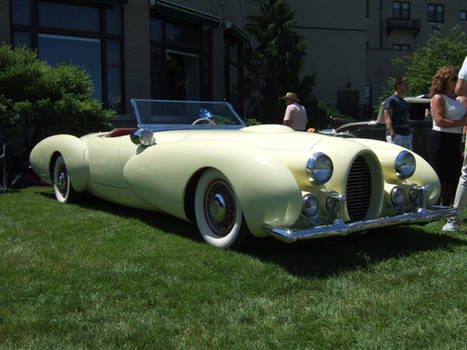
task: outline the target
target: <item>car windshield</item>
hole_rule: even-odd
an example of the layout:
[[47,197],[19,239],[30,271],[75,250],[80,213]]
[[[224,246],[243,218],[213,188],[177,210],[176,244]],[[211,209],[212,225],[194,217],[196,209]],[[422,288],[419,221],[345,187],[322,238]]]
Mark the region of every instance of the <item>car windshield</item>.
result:
[[182,128],[233,128],[237,129],[246,126],[229,103],[225,102],[195,101],[152,100],[144,99],[133,99],[131,100],[137,123],[139,128],[148,128],[152,130],[164,130]]

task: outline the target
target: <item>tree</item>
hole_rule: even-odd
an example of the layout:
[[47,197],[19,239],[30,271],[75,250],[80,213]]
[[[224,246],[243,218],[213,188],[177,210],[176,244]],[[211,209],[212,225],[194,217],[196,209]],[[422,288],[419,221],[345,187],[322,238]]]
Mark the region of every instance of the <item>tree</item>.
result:
[[[436,71],[443,66],[450,65],[460,68],[467,54],[467,34],[461,30],[460,26],[456,26],[448,29],[443,28],[434,32],[429,36],[426,46],[416,49],[413,53],[401,58],[395,58],[392,63],[398,65],[402,66],[409,81],[409,95],[418,95],[430,92],[432,78]],[[393,84],[394,78],[388,79],[388,86],[382,99],[384,99],[394,92]]]
[[315,75],[304,76],[301,80],[299,76],[302,69],[306,55],[306,49],[303,37],[292,29],[296,22],[294,10],[283,0],[259,0],[261,15],[256,17],[251,17],[253,24],[249,30],[257,41],[257,46],[249,51],[246,64],[248,71],[248,76],[246,80],[246,90],[249,97],[250,115],[262,122],[271,122],[276,123],[282,121],[283,102],[278,98],[288,91],[295,91],[301,99],[303,104],[307,105],[311,103],[311,94],[312,88],[315,83]]
[[45,62],[38,60],[36,52],[25,48],[12,48],[4,44],[0,48],[0,135],[7,140],[22,135],[24,139],[24,148],[26,156],[32,147],[43,138],[52,134],[61,133],[68,133],[78,136],[93,131],[110,128],[109,120],[115,115],[115,111],[105,110],[99,102],[91,98],[92,84],[88,73],[75,66],[64,64],[53,68]]

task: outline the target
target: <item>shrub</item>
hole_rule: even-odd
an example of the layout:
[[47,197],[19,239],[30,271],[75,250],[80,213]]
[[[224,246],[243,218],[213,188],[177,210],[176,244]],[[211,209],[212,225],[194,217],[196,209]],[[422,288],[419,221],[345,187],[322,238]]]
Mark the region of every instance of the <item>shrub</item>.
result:
[[13,138],[24,137],[23,157],[26,157],[33,146],[42,139],[47,136],[58,133],[67,133],[79,136],[88,132],[110,128],[109,120],[115,115],[114,111],[103,109],[101,103],[91,97],[92,89],[92,84],[88,73],[74,66],[67,64],[52,67],[45,62],[38,60],[36,51],[24,48],[17,48],[13,49],[4,43],[0,48],[0,135],[7,142]]

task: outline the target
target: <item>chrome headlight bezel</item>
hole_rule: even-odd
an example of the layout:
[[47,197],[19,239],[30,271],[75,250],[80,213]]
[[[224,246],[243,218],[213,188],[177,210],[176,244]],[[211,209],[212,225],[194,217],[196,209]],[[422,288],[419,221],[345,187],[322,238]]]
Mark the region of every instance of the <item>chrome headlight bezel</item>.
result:
[[402,150],[397,156],[394,163],[394,167],[395,171],[399,178],[404,179],[411,177],[414,173],[416,168],[416,162],[415,158],[412,153],[406,150]]
[[399,207],[405,204],[406,198],[405,192],[404,191],[401,187],[397,186],[395,186],[391,189],[390,194],[390,198],[391,202],[395,207]]
[[332,176],[333,172],[333,165],[332,161],[329,156],[322,152],[317,152],[312,155],[309,159],[306,166],[306,171],[307,177],[309,181],[314,183],[323,184],[329,181]]
[[130,135],[131,140],[134,144],[138,145],[149,146],[156,144],[155,138],[154,137],[154,133],[149,129],[143,128],[139,128]]
[[418,208],[421,208],[426,206],[426,194],[427,194],[429,190],[428,186],[422,186],[414,185],[409,191],[409,200],[412,205]]
[[307,217],[311,217],[315,216],[318,212],[319,208],[319,202],[317,198],[314,195],[310,194],[305,194],[307,195],[303,196],[303,201],[302,214]]

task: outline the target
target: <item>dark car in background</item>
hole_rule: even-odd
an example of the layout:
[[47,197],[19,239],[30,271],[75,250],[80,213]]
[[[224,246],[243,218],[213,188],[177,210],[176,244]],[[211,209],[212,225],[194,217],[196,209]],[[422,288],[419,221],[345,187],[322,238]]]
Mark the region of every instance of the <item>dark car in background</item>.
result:
[[[430,114],[429,118],[425,116],[425,110],[430,108],[430,103],[431,99],[426,95],[410,97],[403,98],[409,103],[409,126],[413,135],[413,150],[424,158],[428,159],[427,147],[428,139],[431,133],[432,127],[432,119]],[[378,115],[377,120],[366,121],[347,123],[339,125],[343,120],[339,118],[331,118],[331,127],[335,133],[343,136],[368,138],[380,140],[386,140],[386,126],[384,120],[384,115],[382,106],[381,104]]]

